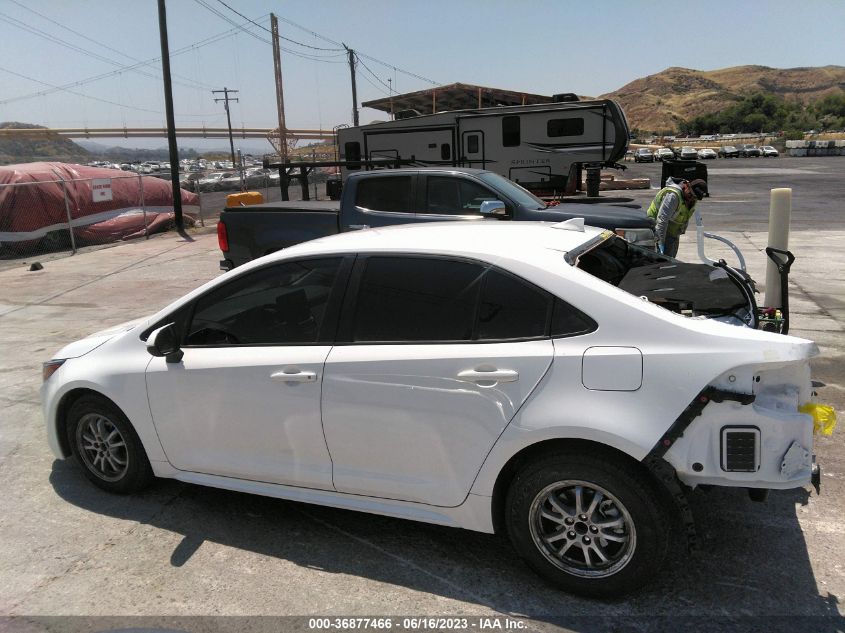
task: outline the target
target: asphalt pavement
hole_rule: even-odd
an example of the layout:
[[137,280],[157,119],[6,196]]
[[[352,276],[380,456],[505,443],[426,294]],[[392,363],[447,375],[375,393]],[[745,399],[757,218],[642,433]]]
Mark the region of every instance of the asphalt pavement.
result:
[[[815,619],[845,614],[845,428],[816,444],[823,471],[821,497],[809,489],[773,492],[765,503],[751,503],[742,490],[696,491],[691,497],[703,545],[696,554],[676,551],[664,573],[652,584],[624,600],[601,602],[574,597],[549,587],[523,565],[502,537],[165,481],[140,496],[110,496],[89,484],[74,463],[55,460],[47,447],[39,400],[40,364],[64,344],[111,325],[150,313],[218,274],[216,239],[211,225],[186,239],[171,233],[45,262],[44,270],[31,272],[22,264],[0,270],[0,508],[0,615],[27,616],[0,622],[11,630],[61,630],[40,616],[121,616],[93,622],[88,630],[139,628],[128,616],[353,615],[513,615],[540,629],[559,625],[577,631],[601,630],[612,624],[619,630],[679,630],[685,622],[697,630],[723,630],[746,623],[758,630],[825,630],[842,624]],[[745,254],[751,274],[762,283],[770,188],[793,187],[791,248],[797,256],[790,284],[794,334],[818,341],[822,354],[812,364],[821,399],[845,411],[845,185],[845,157],[717,160],[708,163],[712,196],[701,204],[706,228],[734,240]],[[630,176],[648,176],[656,186],[661,165],[630,165]],[[691,234],[682,238],[681,259],[696,258]],[[169,620],[169,630],[197,630],[194,620]],[[244,620],[223,620],[231,630],[259,630]],[[730,253],[716,243],[707,252],[730,259]],[[626,193],[647,201],[656,191]]]

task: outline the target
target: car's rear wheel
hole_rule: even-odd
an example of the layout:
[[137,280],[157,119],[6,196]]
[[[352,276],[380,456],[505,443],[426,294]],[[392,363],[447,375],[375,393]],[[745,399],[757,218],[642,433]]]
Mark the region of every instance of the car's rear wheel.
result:
[[512,481],[506,501],[506,524],[513,545],[530,566],[545,579],[568,591],[584,595],[605,597],[620,596],[640,587],[661,568],[667,550],[670,522],[654,487],[635,465],[602,453],[573,452],[550,455],[525,466]]
[[112,403],[104,398],[96,396],[83,396],[71,406],[67,419],[68,440],[75,458],[82,467],[84,473],[95,485],[107,491],[119,493],[131,493],[144,489],[153,479],[152,469],[141,442],[125,415]]

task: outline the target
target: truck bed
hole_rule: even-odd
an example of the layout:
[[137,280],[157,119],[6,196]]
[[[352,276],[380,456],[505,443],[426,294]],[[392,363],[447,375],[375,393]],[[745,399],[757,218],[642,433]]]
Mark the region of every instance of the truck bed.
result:
[[268,202],[254,205],[242,206],[233,206],[224,208],[226,212],[238,212],[240,213],[253,211],[270,212],[276,212],[327,213],[331,212],[338,214],[340,210],[340,201],[324,200],[319,201],[284,201]]
[[220,267],[226,270],[241,265],[255,258],[298,243],[339,233],[340,201],[279,201],[255,205],[228,207],[221,213],[220,221],[225,223],[230,249]]

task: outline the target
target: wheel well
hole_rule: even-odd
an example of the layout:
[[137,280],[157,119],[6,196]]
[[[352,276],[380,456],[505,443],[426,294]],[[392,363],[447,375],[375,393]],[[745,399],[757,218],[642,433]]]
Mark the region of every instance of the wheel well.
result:
[[646,466],[629,455],[615,448],[594,441],[572,438],[560,438],[539,442],[529,446],[516,453],[505,465],[500,472],[495,482],[491,506],[494,529],[497,534],[505,534],[505,502],[510,484],[516,474],[523,465],[534,459],[551,454],[567,452],[589,452],[608,459],[625,461],[642,471],[650,481],[654,483],[656,492],[666,501],[668,496],[663,486],[659,485],[656,479]]
[[60,448],[64,457],[70,457],[72,450],[67,435],[67,415],[74,403],[84,396],[94,396],[108,401],[114,404],[109,398],[98,392],[90,389],[82,388],[78,388],[70,391],[62,396],[57,408],[56,415],[56,430]]

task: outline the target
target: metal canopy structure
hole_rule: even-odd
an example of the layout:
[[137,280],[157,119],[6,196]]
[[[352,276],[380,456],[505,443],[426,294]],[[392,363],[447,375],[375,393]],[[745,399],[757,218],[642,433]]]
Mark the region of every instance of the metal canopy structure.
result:
[[403,94],[399,94],[362,103],[362,107],[372,108],[393,114],[407,110],[415,110],[421,114],[429,114],[442,111],[452,111],[485,107],[542,104],[552,102],[553,98],[548,96],[459,83]]

